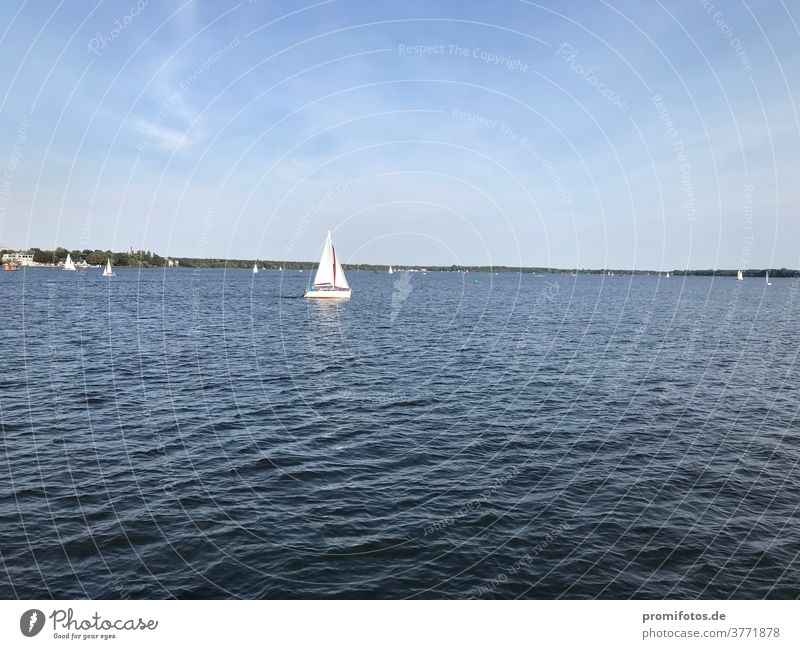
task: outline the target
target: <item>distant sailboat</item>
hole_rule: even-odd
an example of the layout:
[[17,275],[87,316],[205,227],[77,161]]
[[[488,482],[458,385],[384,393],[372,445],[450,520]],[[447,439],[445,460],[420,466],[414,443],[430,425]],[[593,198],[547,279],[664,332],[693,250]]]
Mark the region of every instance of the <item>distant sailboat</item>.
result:
[[257,274],[259,271],[258,267],[257,262],[255,262],[252,271],[253,274]]
[[304,293],[304,297],[311,298],[350,298],[351,290],[345,276],[332,243],[330,231],[328,231],[323,250],[312,288]]
[[283,271],[282,265],[278,270],[281,272]]
[[737,279],[738,281],[742,281],[743,279],[743,273],[740,269],[738,272],[737,270]]
[[76,267],[72,259],[70,254],[68,253],[67,257],[64,264],[63,270],[68,271],[75,271]]
[[110,258],[107,258],[107,263],[104,270],[102,274],[102,276],[107,277],[111,277],[115,276],[115,273],[114,273],[111,265]]
[[769,273],[767,269],[766,274],[766,279],[765,277],[766,284],[767,286],[771,286],[772,284],[769,279]]
[[669,272],[666,273],[666,278],[670,278],[671,276]]
[[394,272],[392,266],[390,265],[388,270],[388,274],[393,274]]

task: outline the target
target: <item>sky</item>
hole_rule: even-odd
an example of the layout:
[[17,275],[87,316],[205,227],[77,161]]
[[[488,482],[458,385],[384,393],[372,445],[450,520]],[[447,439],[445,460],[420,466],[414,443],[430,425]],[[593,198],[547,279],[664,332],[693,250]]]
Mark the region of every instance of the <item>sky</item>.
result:
[[328,228],[341,258],[347,263],[504,265],[647,269],[800,267],[800,115],[795,99],[800,90],[800,7],[791,2],[681,1],[536,2],[422,1],[213,2],[130,0],[98,3],[6,0],[0,36],[0,248],[145,249],[167,256],[286,260],[316,260]]

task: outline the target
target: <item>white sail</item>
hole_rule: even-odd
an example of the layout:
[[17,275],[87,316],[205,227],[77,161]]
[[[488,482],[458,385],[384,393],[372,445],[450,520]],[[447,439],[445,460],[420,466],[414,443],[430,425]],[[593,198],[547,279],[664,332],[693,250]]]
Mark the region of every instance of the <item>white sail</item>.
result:
[[350,298],[351,291],[342,267],[332,243],[329,230],[327,235],[320,260],[311,290],[306,291],[305,296],[315,298]]
[[392,266],[390,265],[388,270],[388,274],[393,274],[394,272]]
[[255,274],[259,272],[258,266],[257,263],[254,263],[253,270],[251,271]]
[[335,286],[334,277],[335,270],[334,257],[334,252],[330,232],[328,232],[323,249],[319,264],[313,284],[315,288],[322,286]]
[[769,273],[767,269],[766,274],[765,281],[767,286],[771,286],[772,284],[769,279]]
[[737,273],[737,280],[743,280],[743,273],[740,269]]
[[103,275],[104,276],[111,277],[109,276],[114,276],[114,272],[113,272],[110,260],[110,258],[107,258],[107,263],[104,270]]
[[350,288],[346,278],[342,267],[337,256],[334,249],[332,247],[334,259],[334,287],[342,289],[348,289]]
[[71,255],[68,253],[67,257],[64,264],[64,270],[71,271],[75,271],[76,269],[75,265],[72,259],[71,260]]

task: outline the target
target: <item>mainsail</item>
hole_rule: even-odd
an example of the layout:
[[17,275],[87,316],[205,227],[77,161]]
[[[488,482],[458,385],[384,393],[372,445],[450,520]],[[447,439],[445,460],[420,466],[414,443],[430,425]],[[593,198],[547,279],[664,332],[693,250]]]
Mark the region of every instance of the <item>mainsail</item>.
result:
[[329,287],[345,289],[350,288],[341,265],[336,255],[331,239],[330,230],[327,235],[323,250],[313,284],[314,288]]

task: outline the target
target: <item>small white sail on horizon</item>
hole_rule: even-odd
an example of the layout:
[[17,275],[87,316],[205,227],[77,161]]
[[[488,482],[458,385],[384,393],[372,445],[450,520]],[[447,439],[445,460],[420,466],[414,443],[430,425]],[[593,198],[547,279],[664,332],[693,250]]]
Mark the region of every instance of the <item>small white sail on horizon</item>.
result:
[[390,265],[388,270],[388,274],[393,274],[394,272],[392,266]]
[[68,253],[67,257],[64,264],[63,270],[68,271],[75,271],[76,267],[72,259],[70,254]]
[[743,281],[743,273],[740,269],[738,272],[737,270],[737,280],[739,281]]
[[766,274],[765,281],[767,286],[771,286],[772,284],[770,280],[769,279],[769,272],[767,269]]
[[257,262],[255,262],[252,271],[253,274],[257,274],[259,272],[259,268],[258,267]]
[[102,276],[107,277],[111,277],[115,276],[115,273],[114,273],[111,265],[110,258],[107,258],[107,263],[104,270],[102,274]]
[[312,289],[306,291],[303,297],[314,298],[347,298],[351,297],[351,291],[331,240],[330,230],[328,231],[320,260],[314,280]]

